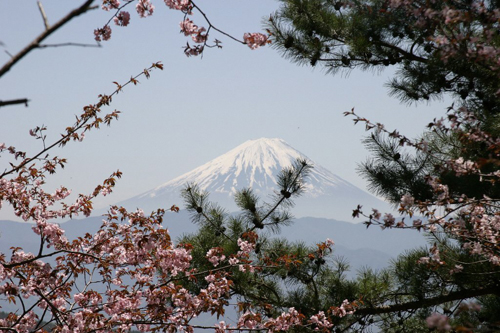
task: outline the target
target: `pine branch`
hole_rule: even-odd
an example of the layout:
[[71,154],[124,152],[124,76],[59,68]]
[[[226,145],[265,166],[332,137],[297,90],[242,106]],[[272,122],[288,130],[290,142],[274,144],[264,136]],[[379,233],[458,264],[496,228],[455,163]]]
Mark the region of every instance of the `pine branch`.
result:
[[355,314],[364,316],[369,315],[376,315],[394,313],[401,311],[409,311],[443,304],[449,302],[479,297],[479,296],[492,295],[500,296],[500,285],[493,285],[483,288],[462,290],[451,292],[446,295],[441,295],[416,301],[409,302],[384,306],[357,309]]

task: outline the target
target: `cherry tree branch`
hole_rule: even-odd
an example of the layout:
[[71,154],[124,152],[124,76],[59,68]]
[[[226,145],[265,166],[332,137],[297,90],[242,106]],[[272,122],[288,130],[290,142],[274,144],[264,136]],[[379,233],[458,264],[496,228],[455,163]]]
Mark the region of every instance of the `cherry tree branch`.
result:
[[245,42],[240,40],[233,36],[219,29],[212,24],[205,13],[201,10],[199,6],[197,6],[192,0],[191,3],[193,6],[193,8],[196,8],[200,14],[204,17],[205,21],[208,23],[209,27],[208,29],[212,29],[218,32],[235,41],[242,44],[246,44]]
[[91,6],[94,0],[86,0],[81,6],[73,10],[57,22],[52,26],[48,28],[46,24],[46,30],[37,37],[29,44],[23,49],[12,57],[4,66],[0,68],[0,78],[6,73],[18,62],[28,54],[32,50],[39,47],[40,43],[52,34],[71,20],[76,17],[87,12],[88,11],[97,8],[97,6]]
[[[62,134],[61,138],[29,158],[24,159],[18,166],[12,166],[11,170],[7,170],[0,175],[0,179],[8,175],[18,171],[30,163],[36,160],[46,152],[59,145],[63,145],[70,140],[73,135],[79,130],[83,128],[85,132],[92,127],[92,124],[87,125],[88,121],[97,115],[93,114],[87,115],[87,112],[77,118],[76,124],[72,127],[67,129],[66,134]],[[143,75],[149,78],[149,72],[155,68],[163,69],[163,65],[160,63],[154,63],[154,64],[139,74],[133,77],[123,85],[116,83],[117,87],[110,95],[101,95],[98,103],[92,107],[95,113],[98,113],[100,106],[107,105],[111,102],[111,97],[117,94],[126,86],[132,83],[135,85],[139,82],[137,78]],[[98,128],[98,123],[94,125]]]
[[41,2],[42,1],[37,1],[38,6],[44,23],[45,28],[47,31],[50,27],[45,11]]
[[67,43],[48,44],[41,44],[36,47],[40,48],[57,47],[75,46],[78,47],[95,47],[100,48],[101,46],[101,44],[89,44],[83,43],[65,42]]
[[20,99],[8,100],[4,101],[0,100],[0,107],[9,106],[7,105],[24,104],[27,108],[29,100],[27,98],[24,98]]

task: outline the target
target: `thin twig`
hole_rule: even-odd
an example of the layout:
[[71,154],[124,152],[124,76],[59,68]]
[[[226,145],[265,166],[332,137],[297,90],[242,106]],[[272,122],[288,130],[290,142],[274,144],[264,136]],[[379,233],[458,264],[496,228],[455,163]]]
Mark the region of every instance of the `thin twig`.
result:
[[86,0],[81,6],[73,10],[47,30],[42,33],[23,49],[11,58],[4,66],[0,68],[0,78],[7,72],[18,62],[23,58],[31,51],[39,46],[41,42],[67,23],[72,19],[88,11],[99,7],[90,5],[95,1],[93,0]]
[[50,26],[44,9],[42,3],[39,1],[37,1],[38,6],[43,19],[44,24],[46,31],[49,30]]
[[224,35],[232,39],[237,42],[241,43],[242,44],[246,44],[245,42],[240,40],[225,32],[219,29],[212,24],[205,13],[192,1],[191,2],[192,6],[197,9],[204,18],[207,23],[209,24],[209,28],[211,28]]
[[[0,180],[6,176],[19,170],[24,167],[31,162],[38,159],[41,155],[58,145],[62,144],[66,140],[71,137],[71,135],[85,126],[91,118],[88,117],[84,119],[81,115],[81,118],[77,118],[77,121],[73,127],[66,134],[62,134],[61,138],[42,150],[32,157],[24,159],[20,164],[16,166],[12,166],[11,169],[0,174]],[[119,85],[119,87],[107,97],[109,102],[111,97],[119,93],[123,88],[132,83],[136,84],[139,82],[137,78],[143,75],[148,71],[154,68],[163,68],[158,66],[159,62],[151,66],[122,85]],[[102,106],[102,100],[101,102],[97,103],[98,107]],[[85,129],[86,132],[89,129]]]
[[98,43],[94,44],[76,43],[70,42],[66,42],[68,43],[49,44],[41,44],[36,47],[38,48],[57,47],[73,46],[82,47],[101,47],[101,44]]

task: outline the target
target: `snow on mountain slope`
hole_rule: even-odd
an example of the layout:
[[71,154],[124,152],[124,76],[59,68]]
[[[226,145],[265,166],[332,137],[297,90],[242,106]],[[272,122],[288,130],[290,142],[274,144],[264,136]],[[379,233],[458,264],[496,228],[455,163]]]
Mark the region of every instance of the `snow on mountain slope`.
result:
[[180,197],[180,191],[189,183],[196,183],[201,189],[209,192],[212,200],[231,211],[237,209],[231,197],[239,189],[250,187],[264,200],[276,189],[276,176],[282,168],[288,167],[298,158],[305,159],[314,166],[307,180],[307,189],[304,195],[296,200],[296,206],[291,212],[297,216],[308,216],[333,218],[351,221],[352,210],[359,204],[367,204],[382,208],[387,207],[384,203],[315,163],[281,139],[262,138],[255,140],[250,140],[199,167],[149,191],[120,203],[129,209],[139,207],[146,210],[169,207],[173,204],[179,205],[182,209],[182,201]]

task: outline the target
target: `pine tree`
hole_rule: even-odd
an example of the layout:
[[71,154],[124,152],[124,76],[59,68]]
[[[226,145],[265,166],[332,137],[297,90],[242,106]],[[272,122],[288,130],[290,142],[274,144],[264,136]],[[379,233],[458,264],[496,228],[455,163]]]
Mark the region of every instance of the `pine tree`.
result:
[[[281,0],[282,6],[267,22],[273,46],[293,62],[322,67],[330,74],[356,69],[374,70],[394,65],[397,70],[388,84],[390,94],[404,102],[413,103],[450,96],[455,100],[445,119],[432,122],[421,138],[410,140],[395,131],[391,132],[351,112],[346,112],[376,131],[364,141],[374,157],[360,165],[360,172],[367,179],[372,190],[394,204],[408,219],[414,217],[412,225],[376,211],[368,215],[367,226],[378,224],[384,227],[410,227],[429,231],[430,247],[402,253],[387,269],[377,272],[365,269],[353,280],[347,279],[344,273],[349,264],[318,254],[317,249],[281,240],[272,240],[259,235],[260,252],[258,259],[289,260],[290,265],[251,273],[241,272],[231,291],[242,300],[241,309],[253,308],[265,315],[293,307],[308,315],[334,308],[345,299],[349,300],[354,314],[333,319],[336,331],[369,331],[375,326],[385,332],[421,332],[426,330],[491,332],[500,330],[500,272],[498,258],[500,251],[497,222],[500,212],[497,201],[500,196],[497,184],[500,156],[498,113],[500,109],[499,25],[500,13],[498,1],[384,1]],[[238,249],[229,241],[247,230],[266,230],[282,223],[263,223],[255,196],[248,189],[237,195],[237,201],[244,213],[238,217],[227,217],[222,230],[230,230],[227,237],[211,237],[205,230],[211,228],[217,235],[221,229],[217,213],[195,219],[203,222],[200,233],[185,239],[192,243],[207,241],[207,249],[219,238],[226,254]],[[478,219],[487,224],[488,238],[478,228]],[[448,220],[438,217],[433,207],[441,207]],[[429,220],[428,225],[412,215],[420,213]],[[193,213],[203,200],[191,202]],[[206,260],[201,252],[200,261]]]
[[330,73],[358,68],[366,71],[394,65],[397,69],[395,76],[388,84],[391,94],[403,101],[411,102],[439,98],[446,94],[459,98],[463,104],[484,116],[492,116],[499,112],[499,98],[497,93],[500,87],[496,62],[498,54],[498,1],[393,1],[381,0],[347,1],[312,0],[281,0],[282,6],[269,20],[268,27],[273,37],[273,46],[293,62],[323,67]]
[[[268,26],[273,37],[273,45],[286,57],[298,63],[324,67],[328,73],[354,69],[371,70],[391,66],[396,68],[394,76],[388,83],[389,93],[404,102],[413,103],[450,96],[455,100],[445,119],[432,122],[421,138],[410,141],[396,131],[390,132],[366,120],[367,127],[378,129],[364,141],[373,157],[360,165],[360,172],[368,181],[371,189],[411,216],[416,211],[436,220],[432,204],[445,207],[444,215],[450,217],[449,226],[460,220],[464,225],[460,232],[444,224],[441,232],[435,232],[431,252],[447,259],[431,267],[423,267],[416,263],[427,254],[424,250],[403,254],[385,274],[389,275],[387,289],[375,294],[372,307],[387,301],[390,317],[378,316],[383,331],[421,331],[423,319],[432,321],[431,310],[450,315],[456,327],[474,327],[478,331],[498,330],[499,319],[488,314],[500,312],[499,304],[498,265],[496,261],[484,262],[485,258],[464,249],[471,240],[489,247],[492,255],[498,256],[498,234],[493,233],[487,241],[473,232],[477,225],[474,219],[481,216],[493,230],[499,210],[495,200],[500,196],[494,175],[499,169],[498,144],[498,114],[500,110],[499,25],[499,3],[495,1],[360,1],[282,0],[282,7],[269,19]],[[484,307],[480,312],[456,310],[467,297],[475,297]],[[482,209],[481,214],[451,214],[459,209]],[[380,224],[384,227],[392,227],[393,220],[387,218]],[[411,199],[414,207],[401,201],[404,195]],[[444,192],[436,189],[445,186],[447,203],[443,203]],[[370,214],[367,225],[373,225],[375,214]],[[457,274],[452,263],[465,268]],[[392,300],[384,299],[384,293],[393,294]],[[442,329],[452,328],[444,320]],[[379,278],[368,274],[370,282]],[[357,314],[373,311],[360,309]],[[441,125],[445,121],[451,123],[448,127]],[[366,121],[356,116],[355,121]],[[407,307],[414,301],[416,307]],[[486,296],[478,295],[481,289]]]
[[[238,301],[238,308],[241,313],[252,311],[263,317],[278,316],[292,307],[308,318],[319,312],[330,313],[335,332],[351,332],[370,331],[375,327],[385,332],[421,332],[428,329],[426,321],[432,313],[441,310],[448,314],[454,314],[450,324],[457,328],[488,332],[500,328],[496,314],[498,309],[500,272],[497,267],[485,261],[479,256],[472,256],[454,242],[444,237],[433,245],[435,251],[440,251],[450,261],[441,265],[424,265],[417,262],[430,253],[428,249],[417,249],[403,253],[387,268],[381,271],[363,269],[354,280],[347,278],[348,262],[334,256],[322,243],[313,246],[298,242],[292,243],[279,237],[279,227],[287,227],[291,222],[291,215],[279,205],[291,206],[291,201],[303,188],[309,166],[299,160],[293,168],[286,170],[278,177],[280,181],[276,193],[276,201],[272,204],[260,204],[259,198],[249,189],[238,191],[235,200],[241,209],[240,215],[231,215],[208,200],[208,194],[201,191],[194,185],[188,185],[183,193],[194,222],[201,226],[197,233],[183,236],[181,243],[192,244],[193,266],[202,271],[216,270],[208,252],[213,248],[221,249],[218,255],[230,260],[239,250],[238,239],[252,238],[256,245],[256,256],[247,258],[256,269],[252,270],[242,262],[232,270],[231,296]],[[348,299],[347,310],[356,310],[348,316],[337,315],[338,306]],[[207,281],[197,280],[191,283],[192,291],[197,292],[207,287]],[[477,303],[465,301],[473,297],[481,306],[481,311],[475,311]],[[460,272],[456,272],[455,262],[460,262],[464,267]],[[301,326],[300,331],[310,331]]]

